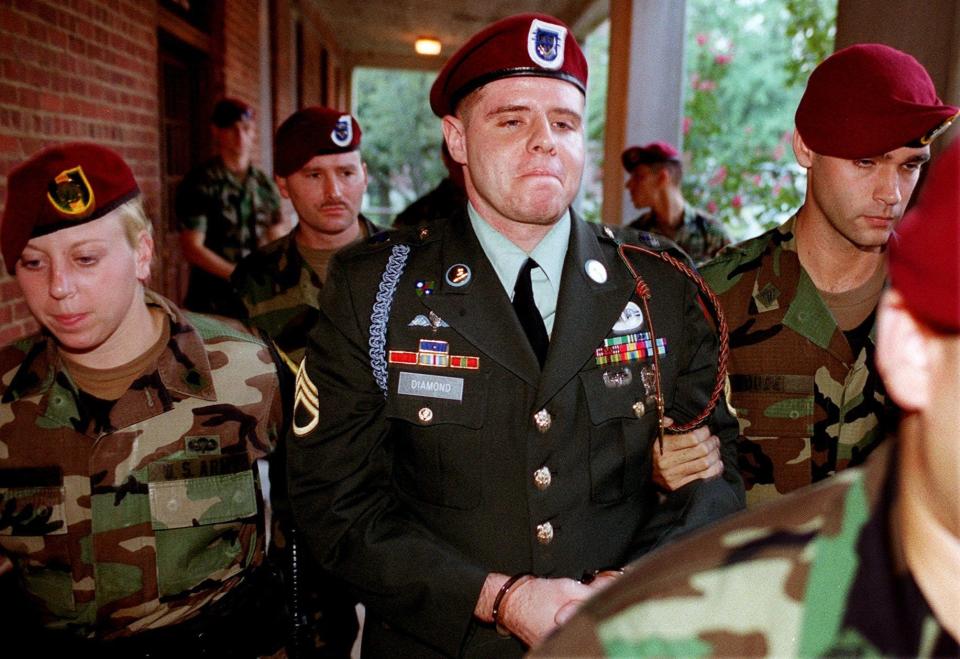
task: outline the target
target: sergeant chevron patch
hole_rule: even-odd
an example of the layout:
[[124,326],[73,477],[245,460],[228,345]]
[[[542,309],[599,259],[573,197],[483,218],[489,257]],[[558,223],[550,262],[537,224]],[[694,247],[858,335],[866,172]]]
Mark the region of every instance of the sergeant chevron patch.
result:
[[295,397],[293,412],[292,428],[295,435],[299,437],[304,436],[313,430],[319,422],[318,395],[318,389],[310,379],[306,367],[306,357],[301,362],[296,376]]

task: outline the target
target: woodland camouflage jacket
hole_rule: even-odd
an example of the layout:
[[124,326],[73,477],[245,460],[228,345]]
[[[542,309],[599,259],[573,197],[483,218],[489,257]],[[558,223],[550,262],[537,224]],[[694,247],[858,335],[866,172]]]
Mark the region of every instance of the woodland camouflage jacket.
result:
[[737,410],[741,430],[738,444],[739,466],[747,487],[748,505],[797,489],[861,462],[884,437],[884,419],[889,413],[887,398],[874,364],[875,327],[870,327],[869,336],[856,355],[800,263],[796,249],[794,218],[758,237],[728,249],[702,269],[703,276],[718,295],[730,329],[730,352],[729,371],[733,405]]
[[238,584],[245,569],[260,564],[263,554],[263,503],[255,461],[269,454],[282,430],[283,411],[275,355],[262,341],[237,324],[181,312],[165,299],[148,292],[146,303],[164,308],[170,319],[170,339],[154,370],[142,376],[110,407],[89,405],[90,398],[76,390],[49,335],[34,336],[0,351],[0,551],[13,559],[31,603],[38,607],[47,626],[97,638],[117,637],[182,621]]
[[[246,322],[264,331],[280,349],[294,372],[304,356],[308,333],[316,323],[319,313],[318,295],[323,285],[320,275],[313,270],[297,249],[296,230],[260,248],[240,261],[230,279],[246,310]],[[361,214],[359,219],[365,236],[372,236],[382,230]]]
[[610,656],[615,657],[823,657],[958,657],[957,642],[934,616],[912,576],[902,567],[888,521],[895,490],[893,471],[895,440],[890,438],[862,469],[851,469],[818,485],[722,521],[710,530],[669,545],[629,566],[626,575],[584,605],[577,615],[533,654],[544,657]]

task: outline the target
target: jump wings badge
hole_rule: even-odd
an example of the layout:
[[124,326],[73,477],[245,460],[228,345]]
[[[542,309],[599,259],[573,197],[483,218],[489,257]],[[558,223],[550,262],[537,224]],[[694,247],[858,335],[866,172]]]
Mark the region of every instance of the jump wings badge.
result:
[[47,198],[59,214],[70,218],[81,219],[89,214],[94,208],[94,193],[80,165],[71,169],[65,170],[56,176],[48,185]]
[[534,19],[531,24],[528,34],[528,54],[535,63],[548,70],[558,70],[563,66],[564,58],[564,47],[567,30],[562,26]]
[[331,140],[340,147],[346,147],[351,143],[353,138],[352,131],[351,115],[342,115],[337,121],[335,126],[331,134]]

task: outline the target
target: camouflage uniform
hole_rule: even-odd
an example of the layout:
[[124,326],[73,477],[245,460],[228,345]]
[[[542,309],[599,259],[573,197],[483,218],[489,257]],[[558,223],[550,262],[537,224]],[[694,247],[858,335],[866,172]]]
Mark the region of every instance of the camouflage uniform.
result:
[[874,366],[875,330],[872,326],[860,352],[856,355],[799,261],[793,231],[795,217],[780,226],[727,250],[703,268],[701,273],[720,298],[730,330],[730,355],[729,370],[733,404],[737,409],[742,432],[738,442],[739,464],[748,492],[748,506],[815,482],[861,461],[883,438],[883,420],[888,412],[885,391]]
[[[300,254],[294,231],[242,258],[230,279],[246,311],[245,322],[262,330],[276,343],[291,371],[295,373],[304,356],[308,331],[317,324],[319,313],[318,295],[323,286],[320,276]],[[302,548],[299,552],[301,583],[298,589],[301,600],[298,610],[310,619],[309,637],[301,641],[299,652],[301,656],[332,656],[338,653],[348,654],[358,630],[353,598],[346,595],[342,586],[322,573],[306,550]],[[293,547],[286,539],[296,533],[288,519],[282,448],[271,462],[271,478],[277,514],[274,529],[275,544],[271,549],[271,556],[290,573]],[[361,214],[362,235],[371,236],[382,230]]]
[[[295,231],[257,250],[240,261],[230,279],[246,310],[245,322],[262,330],[271,337],[283,353],[294,373],[304,355],[308,331],[316,324],[319,311],[318,294],[323,285],[320,277],[303,258],[296,245]],[[382,230],[361,215],[359,219],[366,236],[371,236]]]
[[912,576],[900,564],[888,520],[894,493],[894,440],[875,453],[865,468],[849,470],[833,479],[758,509],[724,520],[710,530],[677,543],[633,564],[626,575],[585,605],[578,615],[533,653],[539,656],[674,656],[785,656],[959,656],[957,642],[934,616]]
[[[200,165],[189,173],[178,187],[176,199],[176,212],[181,228],[205,232],[204,246],[231,263],[236,263],[257,248],[260,239],[279,216],[280,198],[275,186],[265,173],[251,165],[242,181],[227,169],[219,157]],[[196,267],[192,267],[187,295],[183,305],[191,310],[237,316],[238,312],[230,283]],[[227,301],[235,303],[225,307]]]
[[[731,242],[729,236],[721,223],[712,216],[688,204],[685,204],[683,222],[678,228],[673,238],[674,242],[681,247],[695,264],[702,264],[715,256],[720,250]],[[644,231],[659,233],[652,210],[648,209],[628,225],[632,228]]]
[[33,336],[0,351],[0,553],[12,557],[32,604],[36,605],[47,629],[68,632],[71,636],[107,639],[126,637],[186,621],[246,581],[246,575],[262,562],[264,511],[256,461],[270,453],[282,429],[283,412],[276,360],[265,343],[237,324],[183,313],[158,295],[148,292],[145,301],[164,310],[170,317],[170,340],[154,371],[138,378],[113,406],[77,391],[48,335]]

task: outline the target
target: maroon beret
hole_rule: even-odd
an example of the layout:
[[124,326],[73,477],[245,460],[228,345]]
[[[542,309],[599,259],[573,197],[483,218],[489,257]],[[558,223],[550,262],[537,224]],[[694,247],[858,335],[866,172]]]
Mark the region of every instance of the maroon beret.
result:
[[919,147],[929,143],[955,119],[960,109],[940,102],[929,74],[913,56],[882,44],[857,44],[836,52],[822,62],[812,73],[796,113],[796,127],[807,146],[819,154],[848,159],[877,156],[905,146]]
[[311,106],[298,111],[286,119],[277,130],[274,145],[274,173],[279,176],[286,177],[296,172],[315,156],[349,152],[358,149],[360,145],[362,132],[358,123],[352,115],[334,109],[317,106]]
[[960,139],[956,139],[933,163],[916,203],[901,221],[889,244],[889,270],[892,287],[900,292],[912,314],[925,324],[939,331],[954,334],[960,332]]
[[131,170],[118,153],[104,147],[88,143],[71,143],[42,150],[11,171],[7,180],[7,194],[3,217],[0,221],[0,246],[8,273],[12,274],[23,250],[29,239],[100,218],[140,193]]
[[211,122],[219,128],[228,128],[242,120],[252,120],[254,117],[254,109],[243,101],[233,98],[223,98],[215,106],[211,118]]
[[646,165],[665,162],[680,162],[680,157],[678,151],[669,143],[662,141],[656,141],[643,146],[632,146],[626,149],[622,154],[622,163],[627,172],[631,172],[637,165],[646,164]]
[[512,16],[493,23],[475,35],[448,60],[433,84],[430,94],[431,109],[439,117],[454,113],[458,103],[471,92],[483,85],[500,78],[519,76],[553,77],[569,82],[585,93],[588,74],[587,62],[574,36],[567,26],[556,18],[543,14],[527,13]]

